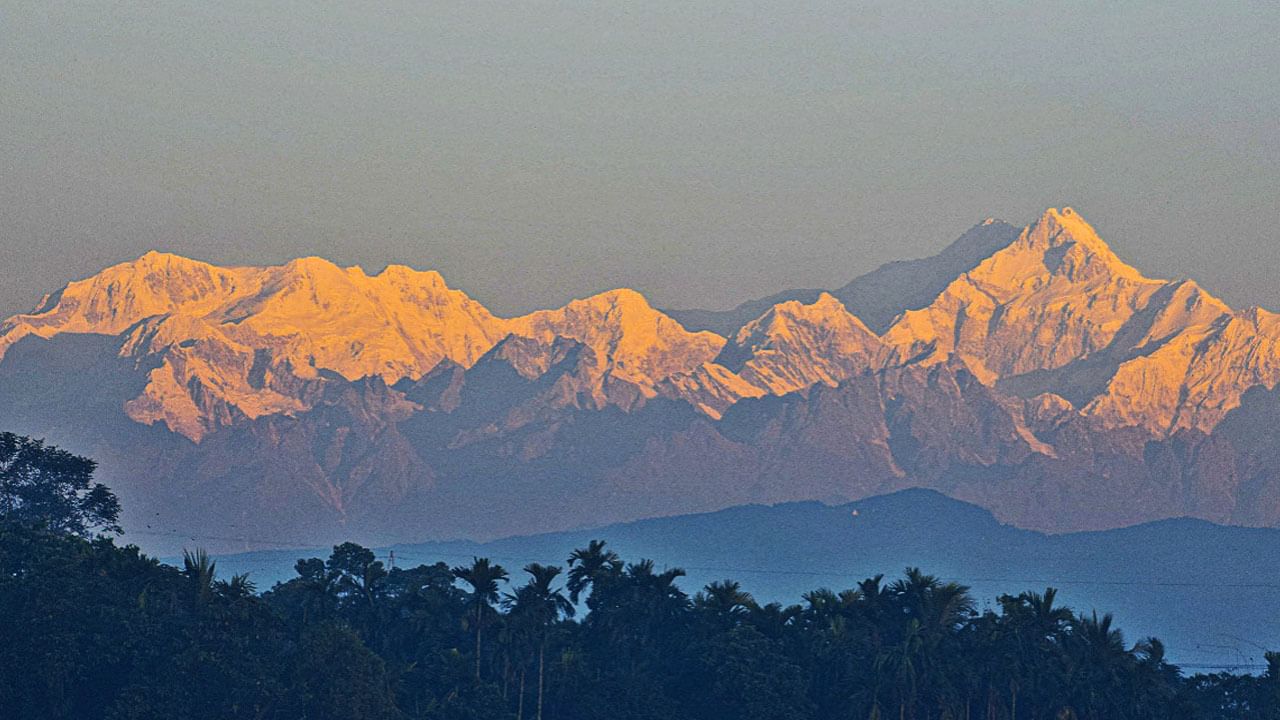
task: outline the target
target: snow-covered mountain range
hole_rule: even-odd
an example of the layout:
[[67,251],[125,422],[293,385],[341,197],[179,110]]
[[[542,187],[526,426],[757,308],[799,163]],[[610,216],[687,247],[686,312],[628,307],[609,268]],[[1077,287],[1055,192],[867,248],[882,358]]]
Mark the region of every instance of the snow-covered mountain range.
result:
[[985,220],[933,258],[890,264],[837,290],[788,292],[723,312],[660,312],[635,290],[619,289],[519,317],[499,317],[433,272],[393,265],[374,275],[309,257],[274,267],[222,267],[152,252],[51,293],[33,310],[0,323],[0,428],[39,435],[102,458],[104,474],[125,497],[133,525],[151,518],[152,531],[327,541],[337,533],[387,541],[463,535],[482,537],[709,509],[747,501],[846,500],[915,484],[991,507],[1002,519],[1047,530],[1104,527],[1181,514],[1246,525],[1280,522],[1280,460],[1272,454],[1269,421],[1280,376],[1280,316],[1260,309],[1234,310],[1189,280],[1152,280],[1120,259],[1078,212],[1051,209],[1025,228]]

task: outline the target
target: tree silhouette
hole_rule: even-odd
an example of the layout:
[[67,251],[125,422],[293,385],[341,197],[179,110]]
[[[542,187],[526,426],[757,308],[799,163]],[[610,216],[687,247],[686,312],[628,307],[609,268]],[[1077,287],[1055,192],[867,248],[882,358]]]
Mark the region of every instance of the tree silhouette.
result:
[[554,580],[562,573],[562,568],[534,563],[526,566],[524,570],[530,577],[528,583],[505,597],[504,606],[510,609],[513,617],[526,627],[531,629],[537,638],[538,658],[538,678],[536,716],[538,720],[543,719],[545,680],[545,655],[551,629],[561,616],[572,617],[575,613],[575,605],[557,588],[553,587]]
[[[1280,717],[1280,655],[1268,653],[1266,671],[1257,676],[1222,672],[1185,677],[1156,638],[1146,638],[1129,647],[1109,614],[1076,614],[1058,604],[1054,589],[1005,596],[979,614],[967,589],[911,567],[890,583],[877,575],[844,590],[816,589],[793,605],[759,604],[733,579],[709,583],[691,600],[680,586],[684,573],[644,560],[627,564],[597,541],[574,553],[569,571],[533,562],[524,568],[527,581],[497,598],[507,572],[485,558],[453,569],[444,563],[386,570],[370,549],[349,542],[334,547],[328,559],[299,559],[295,577],[258,596],[248,576],[218,580],[215,561],[200,549],[185,554],[180,568],[169,567],[107,537],[86,538],[46,523],[0,518],[0,705],[5,719],[129,720],[163,716],[191,720],[306,717],[390,720],[524,720],[526,713],[542,720],[723,720],[977,720],[1274,720]],[[485,664],[501,657],[501,683],[481,677]],[[572,598],[576,588],[590,610],[579,619]]]
[[118,500],[104,484],[92,482],[96,462],[56,448],[46,446],[40,441],[6,432],[0,434],[0,519],[43,526],[53,531],[87,537],[95,531],[121,533],[118,518],[121,509]]
[[573,550],[568,560],[569,569],[567,587],[570,592],[570,600],[576,605],[583,592],[602,578],[620,573],[623,565],[615,552],[605,550],[605,541],[591,540],[587,548]]
[[455,577],[470,586],[475,636],[475,678],[479,681],[481,674],[482,630],[486,617],[485,613],[491,611],[493,605],[498,599],[498,582],[507,580],[508,574],[500,565],[491,564],[488,558],[473,558],[472,565],[453,567],[452,572]]

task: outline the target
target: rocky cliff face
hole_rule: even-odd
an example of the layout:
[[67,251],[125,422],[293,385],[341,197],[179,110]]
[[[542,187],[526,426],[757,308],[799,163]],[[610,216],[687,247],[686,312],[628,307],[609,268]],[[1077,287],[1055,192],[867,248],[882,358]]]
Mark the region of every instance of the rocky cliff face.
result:
[[[94,453],[133,507],[190,527],[225,525],[300,533],[319,540],[359,531],[383,540],[459,534],[492,535],[721,507],[740,502],[851,498],[921,484],[991,507],[1004,519],[1045,529],[1095,528],[1185,513],[1227,522],[1270,524],[1280,520],[1280,455],[1269,450],[1273,390],[1280,379],[1280,318],[1261,309],[1233,310],[1190,281],[1151,280],[1123,262],[1078,213],[1053,209],[1019,232],[995,220],[977,225],[936,258],[892,264],[835,292],[780,299],[726,337],[687,328],[631,290],[615,290],[516,318],[499,318],[433,273],[392,266],[375,275],[310,257],[272,268],[223,268],[155,252],[70,285],[0,326],[0,424]],[[850,308],[860,301],[875,318],[869,325]]]

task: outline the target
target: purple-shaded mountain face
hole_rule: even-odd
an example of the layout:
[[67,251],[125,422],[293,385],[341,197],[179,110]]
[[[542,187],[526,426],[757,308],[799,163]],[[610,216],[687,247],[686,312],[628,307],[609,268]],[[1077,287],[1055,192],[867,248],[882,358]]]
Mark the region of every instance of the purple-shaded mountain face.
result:
[[777,297],[748,319],[717,320],[725,334],[686,327],[632,290],[620,289],[513,319],[496,316],[434,273],[393,266],[376,275],[309,257],[278,267],[223,268],[156,252],[67,286],[30,313],[0,323],[0,428],[40,437],[94,457],[125,503],[127,528],[150,547],[200,543],[223,549],[352,539],[380,543],[464,536],[484,538],[715,509],[744,503],[801,500],[845,501],[907,487],[929,487],[988,508],[1007,523],[1051,531],[1106,528],[1181,514],[1248,526],[1280,522],[1280,445],[1270,432],[1280,417],[1280,317],[1259,309],[1233,310],[1190,281],[1151,280],[1120,260],[1078,212],[1052,209],[1021,231],[996,220],[979,224],[934,258],[891,264],[838,290]]

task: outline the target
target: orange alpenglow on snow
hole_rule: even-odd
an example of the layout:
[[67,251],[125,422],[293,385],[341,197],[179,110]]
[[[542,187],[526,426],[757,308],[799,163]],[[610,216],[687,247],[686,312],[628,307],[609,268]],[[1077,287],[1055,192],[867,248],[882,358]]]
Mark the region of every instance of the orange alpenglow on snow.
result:
[[[421,377],[445,359],[468,368],[509,334],[547,341],[563,337],[583,343],[596,353],[591,382],[600,385],[607,376],[635,384],[652,398],[655,384],[671,374],[692,370],[715,356],[725,340],[711,333],[689,333],[631,290],[618,290],[514,319],[499,318],[461,291],[450,289],[438,273],[393,266],[372,277],[358,267],[341,268],[321,258],[303,258],[278,267],[222,268],[177,256],[153,252],[66,287],[31,314],[15,316],[0,326],[0,355],[27,334],[48,338],[63,332],[121,335],[121,355],[160,358],[142,395],[127,405],[129,416],[143,423],[160,422],[196,441],[213,426],[230,424],[238,413],[251,418],[306,409],[310,386],[323,381],[322,371],[331,371],[349,380],[376,376],[388,383]],[[597,401],[607,402],[597,387],[592,389]]]
[[1272,314],[1255,309],[1238,314],[1190,281],[1151,280],[1121,261],[1079,214],[1069,208],[1049,210],[1010,245],[955,281],[927,308],[906,313],[883,335],[885,343],[894,348],[899,362],[935,363],[954,356],[984,382],[1025,397],[1052,391],[1111,427],[1139,426],[1161,434],[1184,428],[1210,429],[1237,403],[1244,390],[1255,385],[1274,386],[1280,377],[1277,325]]
[[[391,265],[372,277],[358,267],[342,268],[316,257],[272,267],[221,267],[155,251],[64,287],[29,314],[14,316],[0,325],[0,357],[21,338],[84,332],[119,337],[119,354],[151,368],[144,390],[124,408],[133,420],[161,424],[197,442],[212,429],[246,418],[306,411],[329,372],[350,380],[376,377],[389,384],[421,378],[445,361],[469,369],[493,350],[530,380],[546,372],[565,342],[583,347],[583,359],[564,389],[565,402],[630,409],[656,397],[681,400],[714,419],[741,400],[836,385],[856,375],[910,365],[961,364],[981,382],[1026,400],[1030,415],[1075,413],[1095,418],[1107,427],[1137,426],[1160,437],[1183,428],[1210,430],[1252,386],[1273,387],[1280,379],[1280,319],[1258,308],[1236,312],[1191,282],[1150,279],[1121,261],[1078,212],[1050,208],[1015,239],[951,281],[929,304],[904,311],[879,336],[829,293],[811,303],[779,302],[727,339],[708,331],[691,332],[631,289],[618,289],[512,319],[498,317],[432,272]],[[522,345],[494,349],[507,337],[522,338]]]

